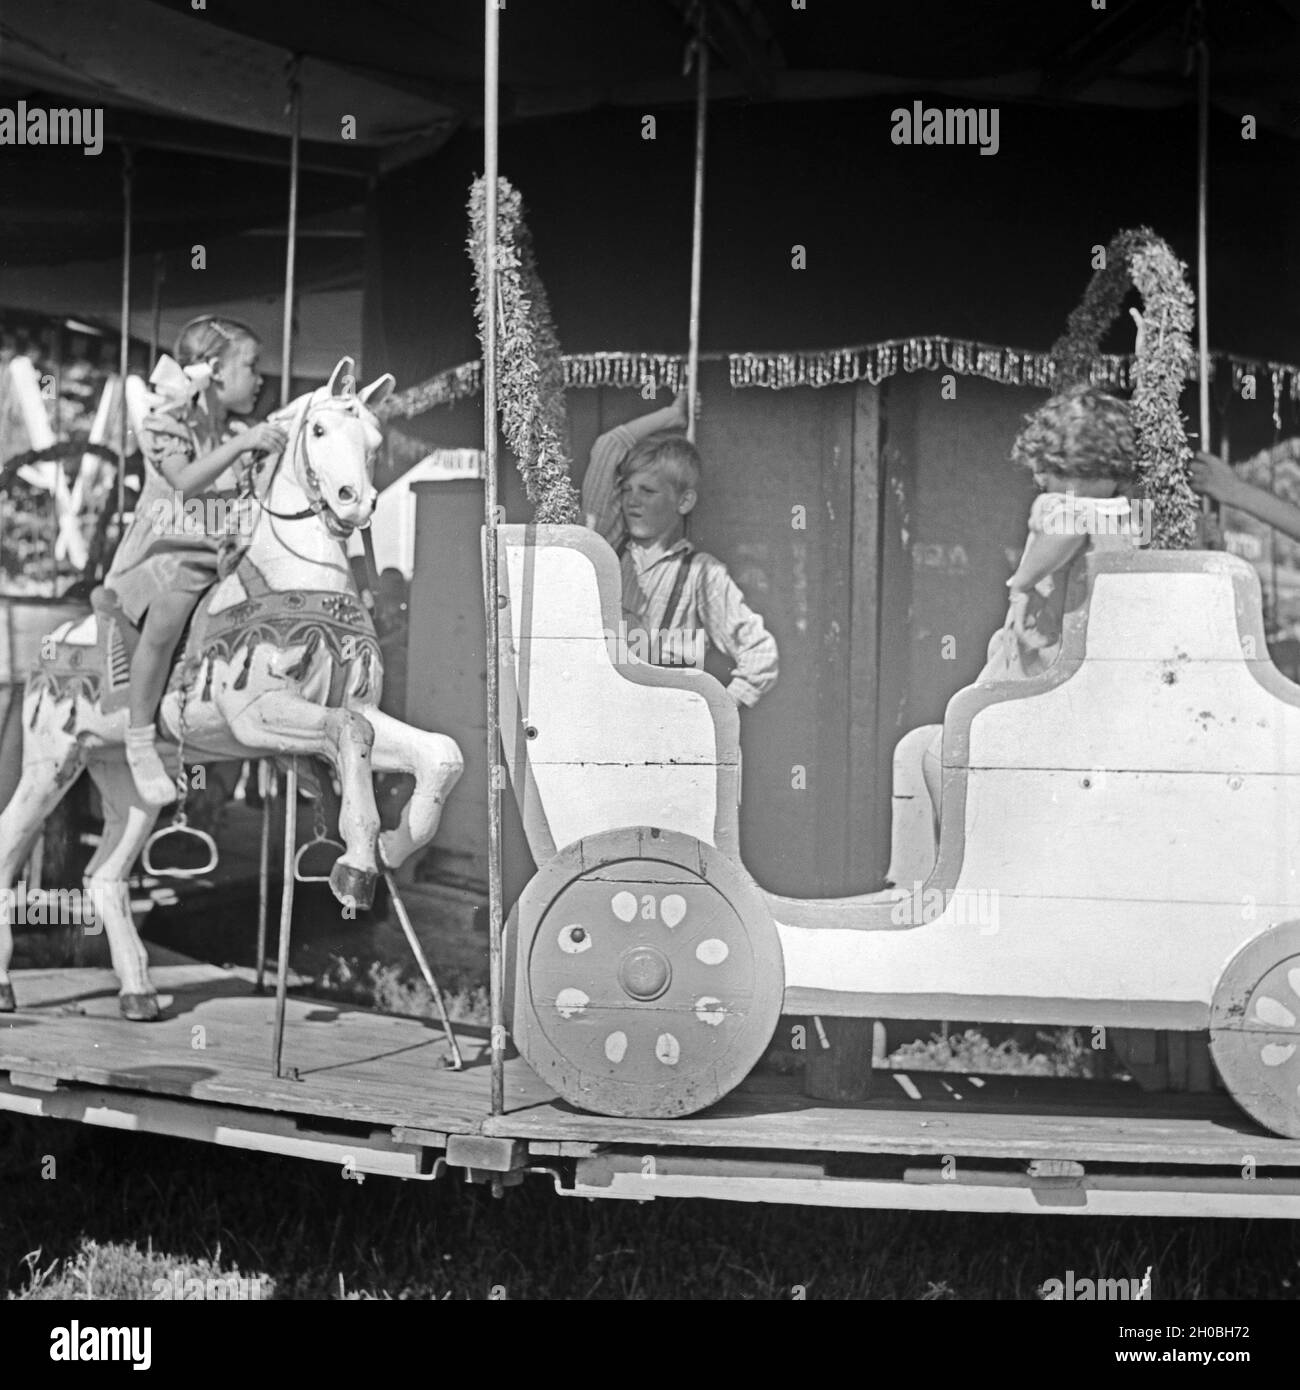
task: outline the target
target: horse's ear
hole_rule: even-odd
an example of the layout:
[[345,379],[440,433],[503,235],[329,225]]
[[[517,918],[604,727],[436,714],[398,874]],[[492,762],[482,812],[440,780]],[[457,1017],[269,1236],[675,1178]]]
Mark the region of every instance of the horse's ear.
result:
[[388,372],[360,390],[358,397],[360,403],[372,409],[379,405],[389,394],[395,386],[395,377]]
[[334,397],[343,396],[351,393],[355,388],[354,372],[355,368],[354,360],[350,357],[343,357],[338,363],[331,374],[328,384],[329,395]]

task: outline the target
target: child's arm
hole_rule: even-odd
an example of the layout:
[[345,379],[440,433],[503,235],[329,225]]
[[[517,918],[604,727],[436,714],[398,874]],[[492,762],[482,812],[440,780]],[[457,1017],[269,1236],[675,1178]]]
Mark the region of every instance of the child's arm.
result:
[[1224,505],[1245,512],[1293,539],[1300,539],[1300,508],[1262,488],[1250,484],[1235,474],[1229,466],[1217,457],[1198,452],[1191,466],[1191,482],[1195,489]]
[[733,673],[726,689],[739,705],[752,707],[776,683],[779,672],[778,648],[774,638],[766,629],[761,616],[749,609],[738,586],[720,562],[700,561],[708,566],[702,574],[699,601],[700,618],[714,646],[727,653],[733,663]]
[[686,427],[685,392],[678,394],[672,406],[660,409],[615,428],[597,438],[592,447],[589,463],[582,485],[582,503],[587,526],[597,531],[614,545],[621,533],[622,522],[617,483],[617,467],[637,443],[655,433]]
[[672,404],[631,421],[622,427],[638,442],[654,434],[665,431],[685,430],[687,423],[687,392],[683,390],[677,393]]
[[217,479],[243,454],[252,451],[277,453],[283,449],[288,437],[283,428],[268,420],[236,435],[205,454],[192,459],[179,440],[169,435],[160,439],[155,435],[154,461],[168,483],[185,499],[201,492]]
[[1069,563],[1087,543],[1087,535],[1057,535],[1031,531],[1019,565],[1007,583],[1013,598],[1020,593],[1025,593],[1043,579]]

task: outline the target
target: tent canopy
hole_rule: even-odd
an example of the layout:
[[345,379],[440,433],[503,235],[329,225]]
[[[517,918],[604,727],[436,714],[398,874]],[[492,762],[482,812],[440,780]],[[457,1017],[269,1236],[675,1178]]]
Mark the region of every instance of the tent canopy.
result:
[[[302,215],[307,220],[361,207],[373,178],[433,156],[435,168],[458,130],[461,146],[475,145],[482,114],[482,0],[387,0],[379,10],[337,0],[216,0],[197,9],[187,0],[6,0],[0,18],[0,104],[103,105],[106,149],[95,159],[77,149],[0,147],[0,173],[8,190],[0,244],[0,301],[14,308],[114,318],[121,236],[121,145],[134,154],[135,333],[146,337],[152,255],[166,254],[166,311],[218,305],[253,316],[281,292],[288,141],[287,65],[299,54],[303,97]],[[1194,128],[1194,84],[1186,64],[1199,13],[1191,0],[1109,0],[1104,9],[1027,0],[912,0],[907,6],[865,6],[858,0],[709,0],[714,102],[738,115],[774,102],[843,104],[945,94],[966,104],[1036,104],[1049,115],[1103,105],[1113,119],[1137,111]],[[691,0],[552,0],[511,5],[502,15],[502,118],[508,130],[612,108],[640,110],[690,106],[694,82],[681,71]],[[1252,114],[1272,139],[1300,134],[1294,75],[1300,68],[1300,0],[1208,0],[1203,29],[1212,57],[1211,99],[1222,113]],[[304,315],[311,295],[359,294],[363,278],[361,223],[354,220],[350,236],[303,238],[298,268]],[[190,247],[202,243],[210,254],[202,275],[189,269]]]
[[[459,126],[481,120],[482,12],[481,0],[388,0],[375,14],[346,0],[220,0],[197,10],[184,0],[7,0],[0,18],[0,105],[17,101],[102,105],[107,141],[137,149],[136,241],[141,251],[168,249],[283,216],[287,63],[302,57],[304,213],[359,203],[369,176],[437,150]],[[949,0],[913,0],[906,6],[863,6],[859,0],[818,0],[799,10],[785,0],[709,0],[715,99],[801,101],[929,92],[1051,105],[1097,104],[1148,109],[1191,105],[1195,91],[1185,67],[1194,7],[1190,0],[1111,0],[1104,10],[1023,0],[954,4]],[[510,7],[502,25],[502,112],[505,122],[620,105],[689,104],[694,83],[681,72],[688,0],[553,0]],[[5,264],[46,264],[113,255],[118,248],[119,168],[112,151],[88,160],[79,150],[2,148],[0,171],[21,196],[6,200]],[[1205,33],[1213,56],[1212,100],[1224,111],[1253,114],[1263,127],[1300,135],[1294,75],[1300,70],[1300,0],[1207,4]]]

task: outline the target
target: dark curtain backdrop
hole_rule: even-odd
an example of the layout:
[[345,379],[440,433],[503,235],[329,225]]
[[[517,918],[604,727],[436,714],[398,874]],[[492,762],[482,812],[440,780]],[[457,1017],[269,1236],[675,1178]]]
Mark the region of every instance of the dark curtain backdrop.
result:
[[[920,332],[944,332],[1026,347],[1046,347],[1058,335],[1090,276],[1089,249],[1123,226],[1149,222],[1190,262],[1194,252],[1195,109],[1159,113],[1001,105],[998,154],[984,157],[974,148],[894,146],[890,140],[892,98],[878,101],[720,105],[710,114],[702,334],[704,349],[828,347]],[[635,348],[684,351],[687,336],[693,129],[690,111],[618,109],[503,127],[500,170],[522,190],[543,276],[566,350]],[[434,156],[380,180],[372,197],[366,251],[366,369],[392,369],[403,387],[477,354],[465,236],[467,187],[481,164],[481,132],[466,129]],[[1300,355],[1300,265],[1296,212],[1300,146],[1271,134],[1244,142],[1237,121],[1216,114],[1211,125],[1211,346],[1293,360]],[[642,114],[656,115],[657,139],[641,139]],[[807,269],[791,269],[791,247],[806,247]]]

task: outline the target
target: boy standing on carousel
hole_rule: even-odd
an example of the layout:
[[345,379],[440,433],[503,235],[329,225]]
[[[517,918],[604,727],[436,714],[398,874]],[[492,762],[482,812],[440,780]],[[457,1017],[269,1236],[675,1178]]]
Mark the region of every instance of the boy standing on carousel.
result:
[[140,797],[151,807],[173,801],[176,790],[156,750],[154,723],[178,642],[202,594],[216,581],[225,529],[189,526],[187,508],[173,504],[198,500],[203,518],[233,516],[237,512],[240,480],[235,466],[254,452],[279,453],[288,439],[281,426],[266,421],[234,434],[230,417],[252,411],[263,383],[258,368],[260,341],[248,326],[223,317],[204,315],[188,323],[177,340],[176,359],[163,355],[150,380],[156,390],[139,438],[144,462],[144,481],[131,524],[123,537],[104,582],[140,635],[130,668],[130,715],[124,750]]
[[722,561],[693,547],[685,536],[687,518],[698,502],[701,474],[701,457],[686,436],[686,394],[680,391],[672,404],[600,435],[593,446],[581,493],[587,524],[612,544],[620,558],[625,632],[641,635],[651,664],[700,667],[708,644],[729,655],[734,670],[726,689],[739,706],[752,707],[777,682],[778,648],[759,615],[751,610]]

